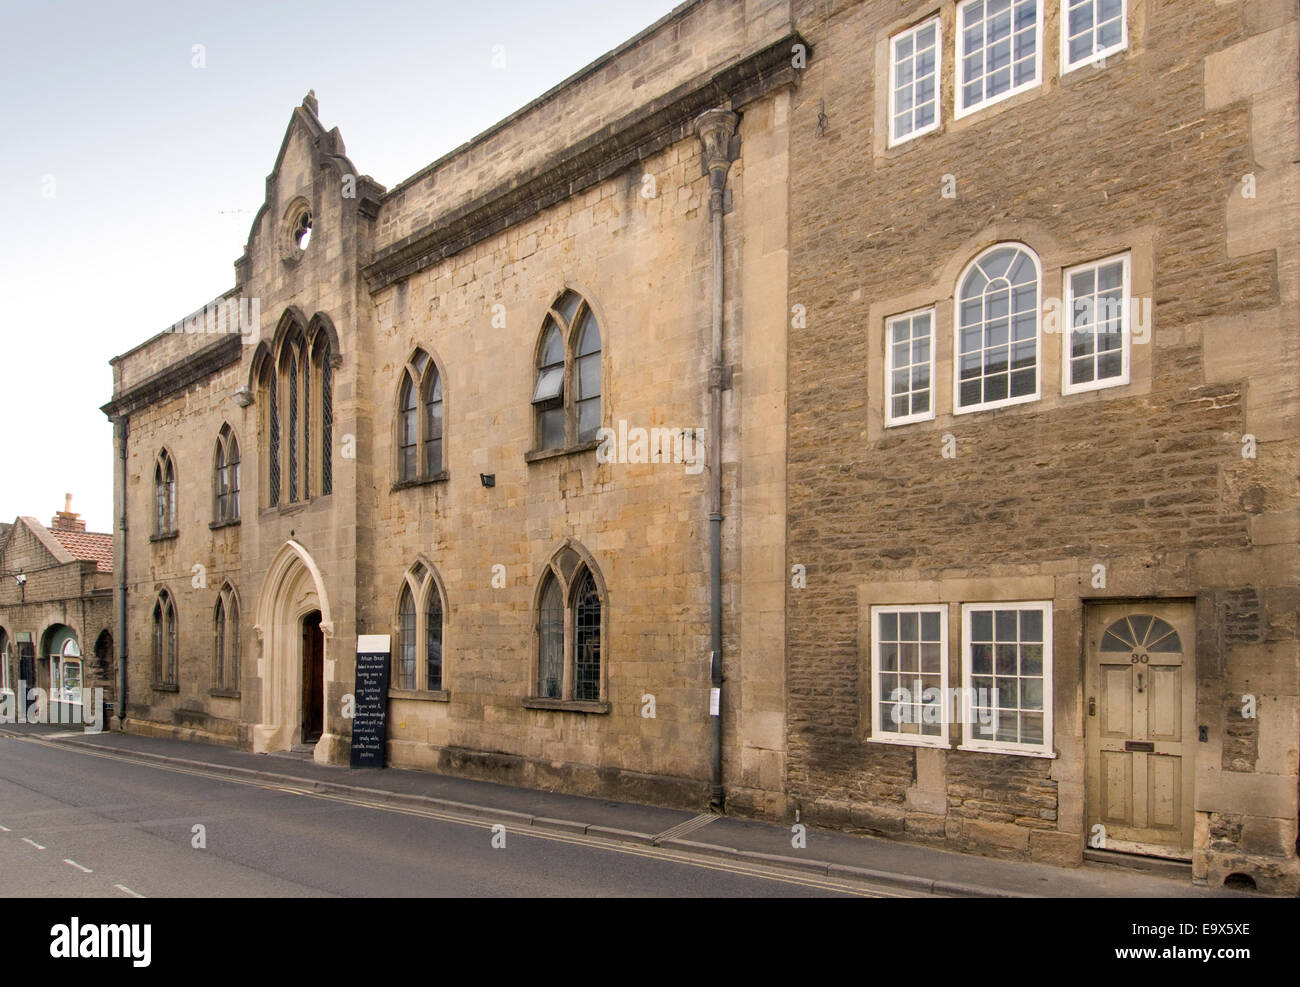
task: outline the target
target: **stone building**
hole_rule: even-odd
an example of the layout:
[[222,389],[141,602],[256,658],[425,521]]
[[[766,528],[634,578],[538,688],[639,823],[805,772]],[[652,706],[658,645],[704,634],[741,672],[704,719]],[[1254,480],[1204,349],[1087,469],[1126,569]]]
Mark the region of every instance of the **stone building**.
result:
[[1297,891],[1297,468],[1300,464],[1297,213],[1297,4],[1265,0],[1000,0],[860,2],[798,2],[795,23],[817,53],[799,85],[792,117],[790,303],[807,316],[790,338],[788,562],[806,565],[806,588],[788,592],[788,797],[808,819],[960,849],[1070,865],[1103,849],[1191,860],[1196,878]]
[[1297,293],[1297,9],[1279,0],[693,0],[486,132],[389,190],[357,171],[310,96],[294,110],[229,293],[113,362],[121,583],[126,727],[274,751],[308,743],[319,761],[346,759],[357,635],[390,635],[389,762],[540,786],[801,819],[959,849],[1062,864],[1122,853],[1190,860],[1197,879],[1296,891],[1300,660],[1297,644]]
[[[389,190],[357,171],[310,95],[293,113],[229,293],[112,361],[120,524],[118,549],[126,606],[126,728],[274,751],[309,743],[318,761],[347,762],[357,635],[392,636],[389,763],[693,805],[722,794],[712,751],[712,651],[723,651],[721,759],[732,803],[778,810],[784,775],[784,365],[789,109],[795,75],[788,8],[776,2],[689,3],[478,137]],[[719,588],[711,588],[711,518],[719,520]],[[711,600],[716,598],[722,648],[712,640]]]
[[[11,524],[0,525],[0,702],[9,701],[16,719],[19,709],[39,708],[42,715],[59,722],[92,722],[98,713],[84,710],[85,690],[102,690],[103,703],[110,712],[116,691],[116,653],[113,643],[112,534],[87,532],[85,522],[72,510],[70,494],[63,510],[56,513],[48,528],[32,517],[20,516]],[[49,703],[34,696],[31,689],[42,690]]]

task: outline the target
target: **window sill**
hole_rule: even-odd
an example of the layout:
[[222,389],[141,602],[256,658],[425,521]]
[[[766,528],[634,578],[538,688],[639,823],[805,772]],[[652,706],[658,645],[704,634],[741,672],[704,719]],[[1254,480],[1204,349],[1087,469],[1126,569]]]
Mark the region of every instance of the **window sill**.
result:
[[609,714],[611,707],[610,703],[598,701],[569,700],[534,697],[523,699],[524,708],[539,710],[553,710],[597,714]]
[[179,530],[174,530],[169,532],[152,534],[149,538],[150,543],[159,543],[169,541],[178,538]]
[[449,479],[449,473],[446,469],[436,474],[423,478],[408,480],[398,481],[393,484],[390,491],[393,492],[447,482]]
[[449,702],[452,694],[447,690],[409,690],[389,688],[388,699],[410,700],[432,702]]
[[965,743],[958,746],[957,750],[984,753],[988,753],[1050,759],[1056,759],[1059,755],[1054,751],[1050,751],[1026,749],[1016,749],[998,746]]
[[524,459],[526,463],[532,463],[549,459],[580,454],[586,452],[595,450],[602,444],[600,439],[594,439],[570,447],[554,449],[536,450],[525,453]]
[[878,736],[866,737],[867,743],[895,746],[918,747],[941,749],[952,749],[951,744],[940,738],[916,739],[904,737]]
[[242,698],[239,690],[219,689],[215,688],[208,691],[208,695],[213,698],[236,699]]
[[258,516],[262,519],[267,519],[276,516],[291,516],[301,513],[309,507],[317,504],[331,497],[333,493],[316,495],[307,500],[301,500],[275,505],[261,509]]
[[242,520],[237,518],[232,520],[218,521],[210,522],[209,529],[213,531],[231,527],[239,527]]
[[179,686],[176,684],[171,684],[153,683],[152,686],[153,691],[158,692],[179,693]]

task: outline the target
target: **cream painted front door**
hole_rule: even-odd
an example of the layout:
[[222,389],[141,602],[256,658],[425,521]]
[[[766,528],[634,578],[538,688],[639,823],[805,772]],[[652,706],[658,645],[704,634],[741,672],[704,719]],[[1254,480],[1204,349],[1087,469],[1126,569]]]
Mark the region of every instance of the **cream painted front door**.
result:
[[1191,604],[1155,602],[1099,605],[1087,608],[1086,625],[1085,727],[1087,759],[1087,826],[1088,846],[1190,860],[1192,846],[1195,722],[1194,608]]

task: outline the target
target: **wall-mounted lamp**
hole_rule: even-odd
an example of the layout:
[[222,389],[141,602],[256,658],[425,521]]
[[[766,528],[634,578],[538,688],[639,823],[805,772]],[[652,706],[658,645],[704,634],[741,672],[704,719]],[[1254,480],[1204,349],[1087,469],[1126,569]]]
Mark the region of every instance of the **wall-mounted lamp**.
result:
[[480,474],[480,480],[484,488],[491,488],[495,486],[495,474]]
[[25,585],[28,578],[21,570],[15,574],[14,578],[20,590],[21,597],[21,601],[25,603]]
[[241,408],[245,408],[251,405],[253,401],[253,395],[251,389],[246,385],[240,387],[233,395],[236,404]]

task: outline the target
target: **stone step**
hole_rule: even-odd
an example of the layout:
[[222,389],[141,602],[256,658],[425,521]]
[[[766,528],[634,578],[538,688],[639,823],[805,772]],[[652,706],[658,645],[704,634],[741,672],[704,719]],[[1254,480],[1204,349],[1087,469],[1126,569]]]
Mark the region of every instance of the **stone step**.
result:
[[1188,861],[1136,854],[1110,850],[1085,849],[1083,856],[1085,861],[1133,870],[1139,870],[1179,880],[1190,881],[1192,876],[1192,864]]

